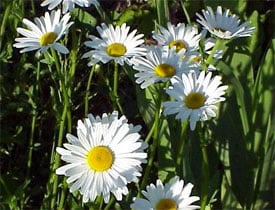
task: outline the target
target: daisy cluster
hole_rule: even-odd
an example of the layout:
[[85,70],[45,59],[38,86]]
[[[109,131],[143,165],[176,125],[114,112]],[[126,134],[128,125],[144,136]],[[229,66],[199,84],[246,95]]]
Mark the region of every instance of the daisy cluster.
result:
[[[218,103],[225,100],[225,93],[227,86],[222,84],[222,78],[211,64],[206,59],[209,55],[216,59],[222,59],[222,51],[214,49],[217,39],[231,39],[250,36],[254,29],[247,27],[249,22],[241,23],[237,15],[231,15],[229,10],[223,11],[219,5],[215,13],[210,7],[202,11],[202,15],[197,13],[197,21],[204,28],[200,32],[198,26],[184,23],[173,24],[168,22],[166,27],[158,26],[156,31],[152,31],[152,38],[156,41],[157,45],[145,45],[144,36],[123,23],[121,26],[103,23],[96,27],[98,36],[90,35],[88,40],[84,43],[88,51],[81,56],[89,59],[88,67],[99,63],[105,64],[112,61],[122,66],[127,65],[131,67],[134,72],[135,81],[142,90],[158,83],[166,83],[165,92],[172,100],[163,102],[163,115],[173,115],[182,121],[189,120],[191,130],[195,130],[197,121],[206,121],[211,117],[215,117],[218,109]],[[55,173],[68,177],[67,181],[70,185],[70,192],[79,191],[83,198],[83,202],[94,201],[98,195],[102,195],[106,203],[109,202],[111,192],[117,200],[122,200],[122,196],[128,194],[127,183],[137,182],[142,172],[142,164],[146,163],[147,154],[145,151],[148,145],[141,139],[139,132],[142,126],[129,124],[125,115],[119,117],[118,111],[109,114],[105,113],[100,116],[89,115],[83,121],[78,120],[77,135],[67,134],[68,143],[63,144],[64,148],[58,146],[57,151],[67,164],[57,169]],[[44,16],[35,18],[33,22],[23,18],[23,22],[28,28],[17,28],[18,33],[25,37],[16,38],[14,47],[22,48],[21,53],[36,51],[43,54],[50,48],[66,55],[69,51],[61,39],[68,31],[73,22],[70,22],[70,12],[75,6],[86,7],[92,5],[100,7],[98,0],[45,0],[40,5],[48,8],[51,12],[45,12]],[[144,210],[148,209],[196,209],[200,207],[192,204],[200,199],[196,196],[190,196],[193,185],[190,183],[184,186],[184,181],[175,176],[170,183],[163,184],[159,179],[155,184],[149,185],[142,193],[147,199],[134,198],[131,208]],[[62,9],[52,10],[61,5]],[[213,36],[208,36],[207,31]]]

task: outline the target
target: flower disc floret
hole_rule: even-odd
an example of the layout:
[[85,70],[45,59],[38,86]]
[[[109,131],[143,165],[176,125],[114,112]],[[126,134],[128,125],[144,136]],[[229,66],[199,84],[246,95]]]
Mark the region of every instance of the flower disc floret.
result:
[[165,199],[161,199],[156,205],[156,208],[154,209],[159,210],[177,210],[177,205],[175,201],[171,199],[163,198]]
[[114,43],[110,44],[108,47],[107,45],[106,51],[109,56],[118,57],[123,56],[127,51],[126,47],[123,44],[119,43]]
[[168,46],[171,48],[174,47],[176,47],[176,52],[178,52],[183,49],[187,49],[187,44],[184,43],[184,41],[178,40],[174,40],[170,42]]
[[170,77],[174,76],[176,72],[175,68],[172,65],[164,63],[162,64],[160,64],[155,67],[154,70],[157,76],[164,78],[169,77]]
[[113,153],[108,147],[104,146],[96,146],[89,151],[87,157],[87,162],[90,167],[92,170],[102,172],[107,170],[110,169],[114,161],[114,158]]
[[205,102],[206,99],[204,95],[200,93],[194,92],[189,93],[185,98],[184,101],[186,107],[190,109],[197,109],[203,106]]
[[48,33],[43,34],[40,39],[40,42],[41,46],[46,46],[55,42],[55,41],[58,36],[56,33],[52,32],[48,32]]

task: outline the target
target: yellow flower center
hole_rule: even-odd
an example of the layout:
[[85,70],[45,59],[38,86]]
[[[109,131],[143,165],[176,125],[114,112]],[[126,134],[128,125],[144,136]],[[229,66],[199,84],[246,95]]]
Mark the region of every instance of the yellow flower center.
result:
[[201,60],[201,58],[199,56],[195,56],[190,59],[191,62],[199,63]]
[[89,151],[87,157],[87,162],[91,169],[92,169],[95,171],[97,171],[102,172],[108,170],[112,165],[114,161],[114,157],[113,153],[108,147],[104,146],[96,146]]
[[232,33],[232,32],[225,29],[219,28],[215,28],[214,31],[215,33],[222,34],[226,36],[230,36]]
[[175,75],[176,71],[174,67],[172,65],[168,64],[160,64],[154,68],[155,73],[157,76],[165,78],[166,77],[171,77]]
[[169,44],[169,48],[171,48],[175,46],[176,48],[176,52],[178,52],[182,49],[185,48],[183,49],[187,49],[187,45],[182,41],[178,40],[173,40],[175,41],[171,41]]
[[221,28],[215,28],[214,31],[220,33],[225,33],[227,31]]
[[119,43],[112,43],[114,44],[110,44],[106,49],[106,51],[109,56],[118,57],[122,56],[126,53],[127,49],[126,48],[123,44]]
[[157,203],[156,208],[156,210],[177,210],[177,205],[175,201],[171,199],[162,199]]
[[54,43],[54,42],[56,39],[58,35],[56,33],[52,32],[48,32],[48,33],[43,34],[40,39],[40,45],[42,46],[46,46],[50,44]]
[[195,92],[193,93],[189,93],[191,94],[187,95],[184,101],[185,105],[190,109],[197,109],[203,106],[206,100],[205,96],[204,95],[200,93]]

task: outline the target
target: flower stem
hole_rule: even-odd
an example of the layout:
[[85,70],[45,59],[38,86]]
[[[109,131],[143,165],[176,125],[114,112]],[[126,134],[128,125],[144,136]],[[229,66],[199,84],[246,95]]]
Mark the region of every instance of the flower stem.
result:
[[191,22],[191,20],[187,10],[184,4],[184,1],[180,1],[181,6],[183,10],[185,16],[188,24],[192,23]]
[[111,22],[110,18],[109,18],[105,12],[101,7],[102,6],[96,6],[96,9],[100,16],[103,20],[104,22],[110,24]]
[[37,106],[36,101],[38,97],[39,84],[40,76],[40,61],[37,62],[36,75],[36,81],[34,87],[33,92],[32,109],[33,107],[32,114],[31,132],[30,136],[29,145],[28,159],[27,166],[26,180],[29,178],[31,166],[32,160],[33,148],[33,144],[35,128],[37,117]]
[[[51,209],[55,209],[56,199],[57,190],[58,184],[58,177],[55,173],[54,171],[59,167],[60,163],[60,157],[55,151],[54,155],[55,153],[54,163],[51,172],[52,172],[52,176],[54,176],[53,184],[52,195],[51,205]],[[58,136],[57,147],[61,146],[64,135],[65,126],[66,116],[68,108],[67,105],[64,105],[62,115],[61,117],[59,131]]]
[[[159,94],[157,99],[156,100],[156,108],[154,121],[148,135],[150,134],[150,136],[153,135],[153,141],[149,149],[149,157],[147,166],[144,173],[137,197],[140,197],[140,190],[143,190],[145,187],[147,183],[147,181],[151,172],[151,169],[153,165],[156,152],[158,147],[159,141],[159,130],[161,122],[160,117],[161,109],[162,95],[161,91],[158,91]],[[160,90],[162,90],[162,87],[159,87]],[[153,128],[153,134],[151,134],[152,130]],[[147,139],[148,137],[146,139],[148,141]]]
[[118,108],[121,114],[124,114],[124,112],[120,103],[120,102],[118,94],[118,82],[119,76],[118,69],[118,65],[119,64],[115,63],[114,70],[113,85],[113,95],[115,102],[115,109]]
[[[59,128],[58,138],[57,140],[56,147],[60,147],[62,144],[64,136],[66,125],[65,127],[66,120],[67,118],[67,125],[70,130],[71,119],[70,106],[70,102],[69,97],[66,89],[70,90],[70,85],[69,88],[66,82],[66,75],[62,73],[61,68],[58,57],[54,49],[51,49],[52,56],[53,56],[56,68],[58,75],[58,79],[60,79],[60,91],[62,94],[63,98],[62,102],[65,102],[61,105],[63,105],[63,109],[61,117],[61,119],[58,119],[60,123]],[[56,203],[57,192],[58,184],[58,177],[55,173],[55,170],[59,167],[60,163],[60,157],[55,151],[54,154],[54,158],[53,160],[54,162],[51,169],[51,175],[53,179],[52,190],[51,209],[55,209]],[[63,203],[59,203],[58,208],[62,210],[62,207]],[[69,78],[69,81],[71,81],[71,78]]]
[[160,0],[155,0],[156,7],[158,20],[158,24],[162,26],[165,26],[169,20],[170,15],[169,14],[168,1]]
[[84,103],[85,104],[84,109],[84,113],[86,117],[88,113],[88,107],[90,87],[92,79],[93,74],[95,70],[95,65],[94,65],[91,70],[89,76],[86,89]]
[[178,148],[176,162],[176,167],[177,175],[182,176],[183,174],[183,155],[185,140],[187,139],[186,135],[187,131],[187,129],[186,129],[188,124],[187,121],[185,121],[182,123],[181,130],[181,134],[180,136]]
[[202,143],[201,147],[202,155],[202,177],[201,194],[201,210],[204,210],[206,207],[208,200],[208,195],[209,177],[209,166],[207,150],[207,145],[203,145]]
[[[154,125],[153,142],[150,146],[149,158],[147,166],[145,170],[144,177],[143,175],[142,181],[140,187],[140,188],[142,191],[145,187],[151,171],[151,169],[153,165],[155,155],[158,145],[159,121],[159,109],[157,109],[155,113],[155,117],[154,122],[152,128]],[[140,192],[139,190],[138,197],[140,196]]]
[[206,63],[207,65],[211,64],[212,60],[214,56],[214,55],[219,48],[220,48],[222,43],[223,43],[223,40],[218,38],[217,37],[216,42],[213,48],[212,49],[210,54],[207,58]]

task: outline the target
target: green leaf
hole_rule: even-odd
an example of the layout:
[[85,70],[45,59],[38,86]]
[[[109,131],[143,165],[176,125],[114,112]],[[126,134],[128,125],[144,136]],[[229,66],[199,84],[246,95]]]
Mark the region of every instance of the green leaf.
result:
[[156,5],[158,20],[158,24],[164,26],[165,28],[167,23],[170,19],[168,4],[168,1],[158,0],[156,0]]
[[75,19],[75,24],[78,25],[82,25],[89,30],[97,25],[97,19],[87,12],[79,8],[75,8],[71,13],[73,18]]
[[134,20],[135,16],[135,12],[134,11],[130,9],[126,9],[119,17],[118,22],[117,20],[117,25],[122,25],[124,23],[128,23]]
[[[167,120],[161,116],[160,116],[158,128],[158,139],[157,158],[156,165],[158,177],[161,181],[168,180],[175,175],[175,161],[172,157],[171,150],[171,140],[170,133]],[[162,98],[164,97],[163,84],[158,84],[147,87],[145,90],[141,90],[138,86],[137,91],[137,97],[138,105],[140,113],[148,127],[151,128],[154,122],[155,117],[155,113],[160,105]]]
[[[234,75],[233,68],[231,68],[222,61],[219,62],[219,67],[224,75],[226,76],[226,78],[230,84],[234,91],[236,95],[236,101],[238,105],[238,107],[236,107],[236,110],[239,110],[240,120],[241,118],[242,131],[243,129],[242,136],[244,137],[249,133],[250,125],[249,127],[248,115],[247,111],[250,110],[247,105],[247,104],[251,105],[250,104],[249,102],[246,103],[248,97],[248,95],[250,99],[250,92],[245,91],[244,87],[236,76]],[[237,56],[235,60],[237,63]]]
[[258,155],[259,163],[259,167],[257,168],[255,182],[255,192],[254,201],[257,208],[263,208],[267,201],[271,201],[270,194],[271,189],[269,189],[271,184],[272,173],[271,171],[275,169],[274,160],[275,152],[274,154],[275,139],[274,122],[275,110],[274,106],[275,94],[275,83],[274,85],[275,77],[275,72],[274,68],[275,60],[274,56],[275,46],[275,38],[270,42],[270,46],[262,60],[257,76],[253,94],[253,119],[254,141],[253,148],[254,152]]
[[[168,123],[166,119],[162,119],[162,124],[160,127],[159,139],[158,158],[157,167],[158,165],[158,178],[164,181],[168,181],[173,177],[176,175],[176,172],[175,161],[176,161],[172,156],[171,140],[172,141],[177,141],[180,139],[175,139],[171,138],[170,133],[170,131],[168,127]],[[179,174],[177,174],[179,176],[182,176]]]
[[275,60],[274,56],[275,52],[275,39],[273,39],[270,44],[270,47],[267,52],[266,55],[263,59],[258,72],[257,75],[254,91],[253,95],[254,113],[255,118],[254,116],[253,122],[255,126],[261,129],[265,129],[267,125],[268,120],[271,116],[271,112],[273,111],[274,113],[274,103],[275,97],[274,93],[275,87],[274,83],[275,79],[275,69],[274,71]]

